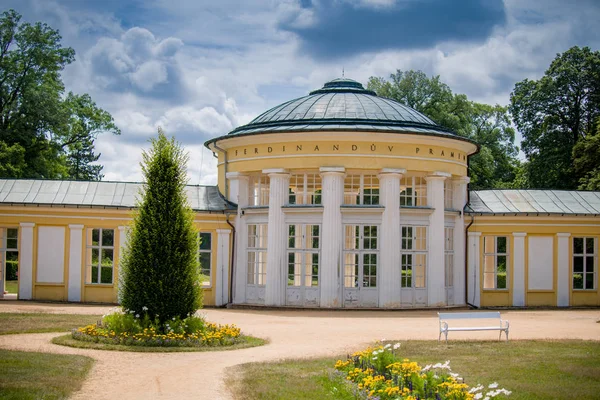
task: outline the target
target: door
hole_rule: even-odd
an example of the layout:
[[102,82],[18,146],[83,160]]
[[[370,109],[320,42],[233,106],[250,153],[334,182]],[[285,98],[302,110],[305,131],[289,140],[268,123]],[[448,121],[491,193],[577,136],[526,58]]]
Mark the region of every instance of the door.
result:
[[286,298],[286,304],[291,306],[314,307],[318,307],[320,303],[320,278],[319,274],[320,258],[320,226],[307,224],[290,224],[288,228],[287,273]]
[[378,242],[378,225],[344,225],[344,242],[343,261],[344,259],[343,276],[343,306],[348,308],[359,307],[378,307],[378,290],[377,269],[379,257]]
[[427,305],[426,271],[427,269],[427,226],[402,226],[401,231],[401,303],[403,307],[418,307]]

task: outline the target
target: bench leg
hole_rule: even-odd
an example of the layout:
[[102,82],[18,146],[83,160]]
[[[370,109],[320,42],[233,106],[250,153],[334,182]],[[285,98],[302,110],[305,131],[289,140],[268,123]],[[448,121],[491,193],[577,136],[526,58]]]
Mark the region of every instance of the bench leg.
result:
[[438,338],[438,342],[441,341],[441,337],[442,331],[440,330]]
[[506,336],[506,342],[508,342],[508,332],[509,334],[508,330],[508,328],[505,332]]
[[448,335],[448,331],[446,331],[444,332],[445,336],[445,340],[447,344],[448,341],[447,337]]

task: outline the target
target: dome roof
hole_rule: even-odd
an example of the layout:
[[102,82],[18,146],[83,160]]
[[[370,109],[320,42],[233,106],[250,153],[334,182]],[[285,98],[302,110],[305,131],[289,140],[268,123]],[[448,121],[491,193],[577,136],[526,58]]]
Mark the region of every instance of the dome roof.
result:
[[320,89],[312,91],[309,95],[286,102],[270,109],[257,117],[248,124],[238,127],[225,136],[208,141],[207,144],[228,137],[267,133],[323,131],[378,131],[404,133],[413,133],[438,136],[451,137],[461,140],[469,140],[458,136],[451,131],[438,125],[420,112],[393,100],[377,96],[375,92],[365,89],[361,83],[348,78],[339,78],[328,82]]

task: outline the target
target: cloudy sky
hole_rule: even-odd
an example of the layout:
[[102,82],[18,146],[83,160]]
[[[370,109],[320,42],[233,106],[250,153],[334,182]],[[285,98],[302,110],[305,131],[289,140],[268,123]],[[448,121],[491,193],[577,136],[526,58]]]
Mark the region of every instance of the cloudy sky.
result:
[[515,83],[525,78],[540,78],[556,54],[576,45],[600,49],[600,1],[589,0],[251,0],[3,0],[1,9],[14,8],[29,22],[42,21],[60,30],[64,44],[76,49],[76,61],[65,69],[63,76],[67,89],[79,93],[89,93],[99,106],[111,112],[122,131],[122,136],[101,135],[97,141],[106,180],[139,181],[141,153],[159,126],[182,142],[190,153],[189,175],[191,184],[214,184],[216,180],[216,161],[202,145],[209,138],[225,134],[237,126],[248,122],[263,111],[289,99],[302,96],[345,71],[345,76],[366,83],[370,76],[387,77],[398,69],[417,69],[440,76],[454,92],[467,94],[472,100],[506,105]]

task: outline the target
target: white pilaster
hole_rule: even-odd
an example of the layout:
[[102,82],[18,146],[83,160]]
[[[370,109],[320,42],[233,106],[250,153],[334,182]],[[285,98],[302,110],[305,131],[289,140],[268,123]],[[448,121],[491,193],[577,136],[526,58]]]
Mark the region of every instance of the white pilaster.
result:
[[285,254],[287,237],[287,233],[285,223],[285,216],[282,210],[282,206],[288,202],[289,181],[290,177],[289,173],[282,169],[262,170],[269,175],[270,181],[268,222],[267,260],[265,297],[265,305],[278,306],[285,304],[285,288],[283,279],[284,275],[283,271],[285,264]]
[[400,254],[399,250],[400,236],[400,179],[407,170],[401,169],[383,169],[379,175],[380,195],[380,201],[384,208],[379,238],[380,244],[380,259],[378,271],[379,295],[379,306],[385,308],[399,308],[401,305],[400,294],[400,284],[401,280],[400,267]]
[[467,302],[478,307],[480,306],[480,240],[482,233],[480,232],[468,232],[468,262],[467,273],[468,297]]
[[19,244],[20,242],[19,257],[19,291],[18,298],[21,300],[28,300],[32,299],[33,277],[33,229],[35,225],[34,223],[20,223],[20,237]]
[[427,182],[427,190],[428,206],[435,208],[430,215],[428,240],[429,242],[427,280],[428,306],[446,306],[445,274],[444,231],[444,180],[452,175],[442,172],[436,172],[425,178]]
[[83,267],[82,263],[83,241],[83,225],[69,225],[69,258],[68,281],[68,301],[75,302],[81,301],[81,294],[82,272]]
[[342,167],[320,167],[322,179],[322,196],[323,208],[321,264],[320,268],[321,280],[320,306],[324,308],[341,307],[340,278],[340,259],[343,240],[342,235],[342,217],[340,207],[343,202],[345,169]]
[[121,261],[123,258],[124,252],[127,246],[128,240],[128,234],[129,230],[127,226],[118,226],[119,234],[119,252],[118,273],[116,274],[117,278],[116,282],[117,288],[117,299],[118,303],[121,303],[122,297],[122,292],[121,290],[124,277],[124,271],[121,267]]
[[228,287],[229,277],[228,271],[230,262],[230,236],[231,230],[227,229],[217,229],[217,264],[215,290],[215,305],[220,306],[228,303],[229,289]]
[[466,276],[466,262],[465,245],[466,241],[465,232],[465,223],[464,208],[467,202],[468,184],[471,178],[465,177],[453,179],[453,208],[461,212],[455,217],[454,236],[454,291],[454,305],[465,305],[465,300],[466,284],[465,280]]
[[248,177],[239,172],[226,172],[226,179],[229,185],[228,196],[228,200],[237,204],[240,202],[239,196],[240,192],[240,179],[248,179]]
[[240,304],[246,302],[247,264],[247,248],[248,234],[247,225],[242,213],[244,208],[248,206],[248,187],[249,177],[239,174],[232,174],[228,173],[228,178],[233,185],[237,190],[237,198],[238,210],[235,221],[236,232],[235,243],[235,255],[234,276],[229,278],[234,280],[233,295],[233,303]]
[[[525,238],[528,234],[521,232],[514,232],[513,234],[514,245],[513,266],[512,270],[513,272],[512,287],[513,295],[512,306],[520,307],[525,306]],[[508,288],[508,281],[507,286]]]
[[557,307],[568,307],[570,304],[570,290],[571,284],[569,262],[569,244],[571,233],[557,233],[558,244],[557,248],[558,252],[557,263],[558,261],[557,288]]

